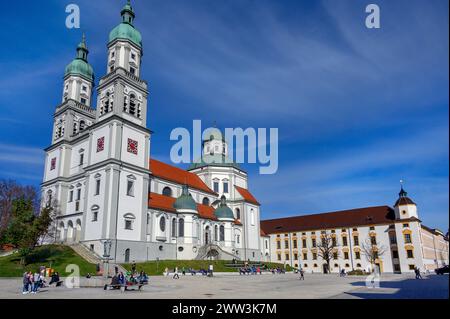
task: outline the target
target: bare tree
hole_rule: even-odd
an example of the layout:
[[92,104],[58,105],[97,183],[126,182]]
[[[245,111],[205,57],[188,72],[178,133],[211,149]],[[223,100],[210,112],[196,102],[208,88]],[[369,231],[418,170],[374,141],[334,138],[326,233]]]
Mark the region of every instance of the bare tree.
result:
[[375,237],[374,237],[369,236],[363,243],[362,242],[361,249],[366,259],[371,265],[372,272],[375,268],[375,265],[377,261],[378,260],[386,253],[387,249],[385,246],[381,245],[377,245]]
[[329,272],[331,268],[330,267],[331,261],[334,257],[335,254],[338,254],[338,251],[336,250],[337,246],[337,242],[336,238],[329,234],[325,233],[326,234],[321,234],[320,239],[317,245],[318,251],[318,256],[322,258],[327,264],[327,272]]

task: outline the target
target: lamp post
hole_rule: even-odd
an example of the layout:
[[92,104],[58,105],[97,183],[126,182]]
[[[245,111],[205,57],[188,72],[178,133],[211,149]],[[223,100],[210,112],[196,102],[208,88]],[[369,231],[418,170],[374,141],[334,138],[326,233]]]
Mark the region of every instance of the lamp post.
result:
[[109,271],[109,260],[111,260],[110,254],[112,243],[113,242],[109,239],[104,241],[103,242],[104,249],[103,260],[103,276],[106,281],[108,279]]

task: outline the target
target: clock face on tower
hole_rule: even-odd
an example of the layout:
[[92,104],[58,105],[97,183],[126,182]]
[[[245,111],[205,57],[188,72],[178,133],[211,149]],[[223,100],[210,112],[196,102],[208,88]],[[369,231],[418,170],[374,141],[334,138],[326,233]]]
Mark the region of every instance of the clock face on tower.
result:
[[138,153],[138,142],[129,138],[128,137],[127,150],[128,152],[137,155]]
[[102,137],[100,138],[98,138],[97,141],[97,152],[103,151],[104,149],[104,139],[106,138]]

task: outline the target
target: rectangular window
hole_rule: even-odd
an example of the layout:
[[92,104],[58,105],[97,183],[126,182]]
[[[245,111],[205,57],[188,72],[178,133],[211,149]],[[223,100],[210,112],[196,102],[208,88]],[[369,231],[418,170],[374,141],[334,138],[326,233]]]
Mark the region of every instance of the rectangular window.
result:
[[86,86],[82,86],[82,91],[85,92],[87,91],[87,87]]
[[86,99],[85,98],[81,98],[80,101],[82,104],[86,104]]
[[412,242],[411,237],[411,235],[409,234],[404,234],[405,242],[406,243],[410,243]]
[[359,245],[359,240],[358,236],[354,236],[354,245],[357,246]]
[[128,180],[127,183],[127,196],[134,196],[134,182],[132,180]]
[[316,247],[316,239],[312,239],[312,247]]
[[73,200],[73,190],[71,190],[69,194],[69,202],[72,202]]
[[281,261],[281,254],[277,254],[277,260],[280,261]]
[[79,212],[77,211],[79,211],[80,203],[81,202],[77,201],[75,203],[75,211]]
[[266,239],[265,244],[265,248],[268,249],[268,242]]
[[130,220],[125,220],[125,229],[128,230],[132,230],[132,221]]
[[343,246],[347,246],[348,245],[347,238],[348,237],[342,237]]
[[131,59],[134,60],[135,60],[136,56],[134,53],[131,53]]
[[239,245],[240,241],[240,235],[237,235],[237,242]]
[[391,236],[390,239],[390,243],[393,244],[397,244],[397,241],[395,236]]
[[50,170],[54,170],[56,167],[56,158],[52,158],[51,161]]
[[377,244],[376,237],[375,236],[371,236],[371,243],[372,245],[376,245]]
[[79,189],[81,188],[77,189],[77,198],[75,199],[80,200],[81,198],[81,189]]
[[214,192],[218,193],[219,191],[219,183],[218,182],[214,182],[213,185]]
[[348,252],[344,252],[344,259],[348,260],[349,258],[349,253]]
[[409,226],[408,222],[407,224],[406,222],[404,225],[403,223],[403,228],[408,228]]
[[335,237],[332,237],[332,245],[333,247],[337,246],[337,241]]
[[285,259],[288,260],[290,259],[289,256],[290,258],[289,254],[285,254]]
[[307,257],[307,253],[303,253],[303,260],[307,260],[308,258]]
[[376,227],[372,226],[368,229],[373,230],[375,230],[375,228]]
[[98,213],[99,212],[95,211],[93,213],[92,221],[97,221],[98,219]]
[[355,253],[355,259],[358,259],[359,261],[360,257],[360,253],[361,252],[357,251]]
[[407,251],[407,258],[414,258],[413,250],[409,249]]
[[415,265],[409,265],[409,270],[414,270],[415,269]]
[[297,260],[298,258],[298,254],[295,253],[294,256],[294,260]]
[[397,258],[399,258],[398,251],[394,250],[395,251],[392,251],[393,258],[399,259]]
[[338,258],[338,254],[339,253],[335,252],[333,254],[333,259],[337,260]]
[[100,188],[101,180],[99,179],[97,179],[96,182],[95,195],[99,195],[100,193]]
[[307,242],[305,238],[304,240],[303,238],[302,243],[303,248],[307,248]]
[[313,253],[313,260],[317,260],[317,253]]
[[133,75],[135,75],[135,69],[132,67],[130,67],[130,73]]
[[84,154],[80,154],[79,164],[81,167],[84,163]]
[[223,185],[223,193],[228,193],[228,182],[224,182]]
[[293,240],[293,248],[296,249],[297,249],[297,240]]
[[287,240],[285,242],[285,249],[288,249],[289,248],[289,244]]
[[281,243],[279,240],[277,243],[277,249],[281,249]]

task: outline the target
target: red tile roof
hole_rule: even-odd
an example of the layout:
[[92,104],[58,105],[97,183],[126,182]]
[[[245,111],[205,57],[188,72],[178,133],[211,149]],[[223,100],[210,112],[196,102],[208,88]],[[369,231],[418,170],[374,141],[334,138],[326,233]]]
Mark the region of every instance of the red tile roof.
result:
[[330,229],[344,227],[352,227],[393,223],[395,220],[395,214],[393,209],[388,206],[379,206],[375,207],[371,207],[325,213],[284,218],[261,221],[261,229],[267,234],[312,230]]
[[168,164],[162,162],[154,159],[150,159],[150,170],[152,174],[156,177],[166,180],[174,182],[180,184],[186,184],[190,187],[204,192],[212,194],[217,195],[214,191],[209,188],[196,174],[188,172],[184,170]]
[[236,186],[235,187],[236,189],[239,193],[244,199],[245,201],[256,205],[260,205],[260,204],[252,194],[247,189]]
[[[177,212],[173,207],[174,202],[176,201],[176,198],[167,196],[151,192],[149,195],[148,203],[148,207],[151,208],[169,212]],[[197,204],[197,208],[199,215],[199,217],[207,219],[215,220],[217,219],[214,214],[214,208],[210,206],[202,205],[204,204]]]

